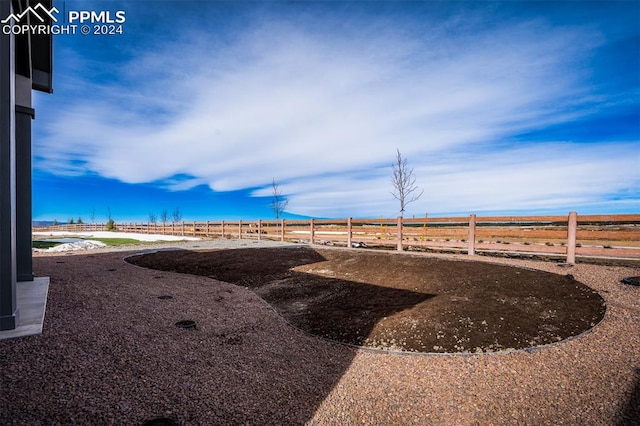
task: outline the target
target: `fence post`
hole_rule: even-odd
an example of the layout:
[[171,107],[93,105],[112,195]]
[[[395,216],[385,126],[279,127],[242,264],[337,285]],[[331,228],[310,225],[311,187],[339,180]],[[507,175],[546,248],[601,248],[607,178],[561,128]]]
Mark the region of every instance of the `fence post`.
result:
[[223,219],[221,222],[221,234],[222,234],[221,236],[224,240],[225,236],[225,223]]
[[476,220],[476,216],[475,214],[471,214],[469,219],[468,240],[468,255],[472,256],[475,255],[475,234]]
[[403,218],[402,216],[398,216],[397,221],[397,250],[402,252],[403,248],[403,244],[402,240],[403,236]]
[[284,242],[285,240],[285,219],[282,219],[281,222],[281,241]]
[[181,223],[181,236],[184,236],[185,234],[185,223],[183,220]]
[[350,216],[347,220],[347,247],[350,248],[352,247],[352,219]]
[[238,225],[238,239],[242,239],[242,220],[239,220]]
[[421,239],[421,241],[426,241],[427,239],[427,225],[428,213],[425,213],[425,221],[423,224],[423,235]]
[[315,231],[314,226],[314,220],[312,217],[310,220],[310,244],[314,244],[314,235]]
[[258,220],[257,228],[258,234],[258,240],[261,240],[262,228],[262,219]]
[[567,238],[566,263],[571,264],[575,264],[576,237],[577,231],[577,212],[570,212],[568,219],[568,234]]
[[205,237],[209,238],[207,237],[209,237],[210,226],[210,222],[208,221],[206,222],[206,226]]

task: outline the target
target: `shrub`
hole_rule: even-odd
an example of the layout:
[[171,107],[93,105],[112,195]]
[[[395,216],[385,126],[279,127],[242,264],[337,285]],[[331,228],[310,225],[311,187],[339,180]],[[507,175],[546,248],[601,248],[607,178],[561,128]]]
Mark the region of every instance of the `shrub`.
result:
[[109,231],[115,231],[116,229],[115,221],[111,218],[107,221],[106,226],[106,230]]

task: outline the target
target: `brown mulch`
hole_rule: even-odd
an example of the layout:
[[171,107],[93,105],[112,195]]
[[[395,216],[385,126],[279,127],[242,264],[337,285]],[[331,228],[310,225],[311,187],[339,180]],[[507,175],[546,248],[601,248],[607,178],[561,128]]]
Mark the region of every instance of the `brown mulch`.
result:
[[561,341],[589,330],[603,319],[606,309],[604,299],[593,289],[577,281],[569,274],[562,275],[541,271],[489,263],[387,253],[301,247],[193,251],[164,251],[128,258],[128,262],[153,269],[199,275],[247,287],[255,292],[292,324],[308,333],[344,343],[387,350],[435,353],[473,352],[477,353],[529,348]]

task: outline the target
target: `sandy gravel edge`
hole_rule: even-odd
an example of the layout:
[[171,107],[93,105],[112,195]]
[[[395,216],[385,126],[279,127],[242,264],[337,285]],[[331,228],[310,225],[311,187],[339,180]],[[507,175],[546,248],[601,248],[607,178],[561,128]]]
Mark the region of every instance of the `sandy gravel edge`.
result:
[[[594,328],[580,335],[555,344],[519,351],[477,355],[459,354],[448,356],[410,356],[377,354],[371,351],[359,351],[348,371],[319,408],[310,424],[350,424],[374,421],[383,424],[606,424],[614,425],[640,424],[640,288],[621,284],[622,277],[640,274],[640,268],[579,264],[570,267],[552,262],[482,257],[475,257],[477,261],[536,269],[561,274],[571,273],[578,280],[597,290],[605,299],[607,306],[605,318]],[[468,256],[446,256],[468,260]],[[353,399],[354,390],[358,390],[358,399]]]

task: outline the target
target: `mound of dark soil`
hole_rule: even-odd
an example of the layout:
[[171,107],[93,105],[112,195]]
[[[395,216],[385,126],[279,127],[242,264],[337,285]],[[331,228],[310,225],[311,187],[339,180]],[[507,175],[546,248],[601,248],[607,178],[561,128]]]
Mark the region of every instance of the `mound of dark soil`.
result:
[[215,279],[249,287],[269,303],[292,324],[310,333],[345,343],[384,349],[423,352],[487,352],[531,347],[556,342],[581,333],[596,325],[603,318],[606,309],[604,301],[597,292],[568,276],[475,261],[464,261],[389,253],[318,249],[306,247],[285,247],[210,251],[162,251],[128,259],[134,264],[155,269],[207,276]]

